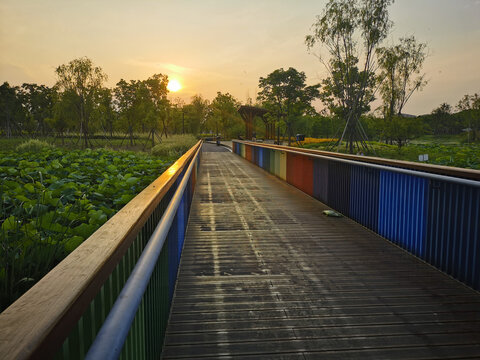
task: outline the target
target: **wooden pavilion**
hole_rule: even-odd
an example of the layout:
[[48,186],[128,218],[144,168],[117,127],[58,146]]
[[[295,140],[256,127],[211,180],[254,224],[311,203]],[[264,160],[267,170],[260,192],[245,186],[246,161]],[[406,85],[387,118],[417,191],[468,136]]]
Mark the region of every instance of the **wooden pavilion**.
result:
[[248,105],[241,105],[238,111],[245,123],[245,138],[249,140],[253,138],[253,134],[255,133],[255,129],[254,118],[257,116],[263,120],[265,124],[265,137],[267,140],[274,139],[275,135],[275,123],[268,120],[264,115],[269,112],[262,108],[254,106]]

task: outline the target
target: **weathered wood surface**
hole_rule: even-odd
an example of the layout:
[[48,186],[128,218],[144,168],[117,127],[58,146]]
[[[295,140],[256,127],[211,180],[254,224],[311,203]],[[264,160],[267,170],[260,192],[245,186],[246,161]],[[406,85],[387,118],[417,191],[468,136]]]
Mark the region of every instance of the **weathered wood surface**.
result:
[[130,245],[150,215],[201,144],[200,142],[190,150],[158,178],[131,201],[34,286],[12,305],[0,314],[0,358],[7,359],[45,358],[45,354],[54,352],[81,316]]
[[354,358],[399,359],[480,358],[480,294],[466,287],[347,218],[332,218],[321,215],[326,206],[231,153],[204,153],[193,205],[162,358],[289,359],[346,359]]

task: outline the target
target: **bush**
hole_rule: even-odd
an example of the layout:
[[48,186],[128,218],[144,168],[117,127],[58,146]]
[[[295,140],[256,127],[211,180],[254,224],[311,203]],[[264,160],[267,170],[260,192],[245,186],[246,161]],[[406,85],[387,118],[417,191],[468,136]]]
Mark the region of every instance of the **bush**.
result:
[[171,157],[177,158],[181,156],[193,146],[194,146],[197,140],[193,135],[187,134],[189,135],[172,135],[167,138],[163,138],[161,143],[155,146],[151,149],[151,153],[156,156]]
[[44,141],[39,140],[35,139],[31,139],[17,146],[16,149],[17,152],[40,152],[44,150],[48,150],[54,148],[54,146]]

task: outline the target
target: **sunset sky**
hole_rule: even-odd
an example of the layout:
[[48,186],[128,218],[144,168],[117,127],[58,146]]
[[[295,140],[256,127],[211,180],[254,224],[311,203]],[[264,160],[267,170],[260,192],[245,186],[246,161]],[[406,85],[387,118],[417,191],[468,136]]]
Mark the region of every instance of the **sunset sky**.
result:
[[[88,56],[110,76],[107,85],[112,87],[121,79],[145,79],[156,73],[162,73],[178,80],[184,87],[175,95],[188,101],[191,96],[198,93],[211,100],[218,91],[230,93],[243,103],[249,97],[256,98],[258,79],[276,69],[293,67],[306,73],[309,84],[319,83],[327,74],[315,57],[307,52],[304,40],[315,20],[326,4],[327,0],[129,0],[102,1],[84,0],[0,0],[0,82],[8,81],[12,85],[32,82],[53,85],[55,81],[54,68],[77,57]],[[385,43],[390,44],[401,36],[415,35],[419,41],[428,43],[429,54],[424,67],[429,83],[423,92],[415,94],[405,109],[405,113],[418,114],[429,113],[443,101],[455,105],[462,96],[480,91],[480,0],[398,0],[390,9],[390,15],[396,26]]]

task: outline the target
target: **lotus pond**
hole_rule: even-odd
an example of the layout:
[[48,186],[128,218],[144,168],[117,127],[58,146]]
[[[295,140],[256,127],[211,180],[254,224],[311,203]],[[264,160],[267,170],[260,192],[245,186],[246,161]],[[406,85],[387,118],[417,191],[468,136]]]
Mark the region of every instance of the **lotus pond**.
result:
[[16,299],[80,244],[136,195],[160,175],[174,161],[141,153],[121,152],[105,149],[68,151],[55,149],[22,153],[0,151],[0,295],[0,311]]

